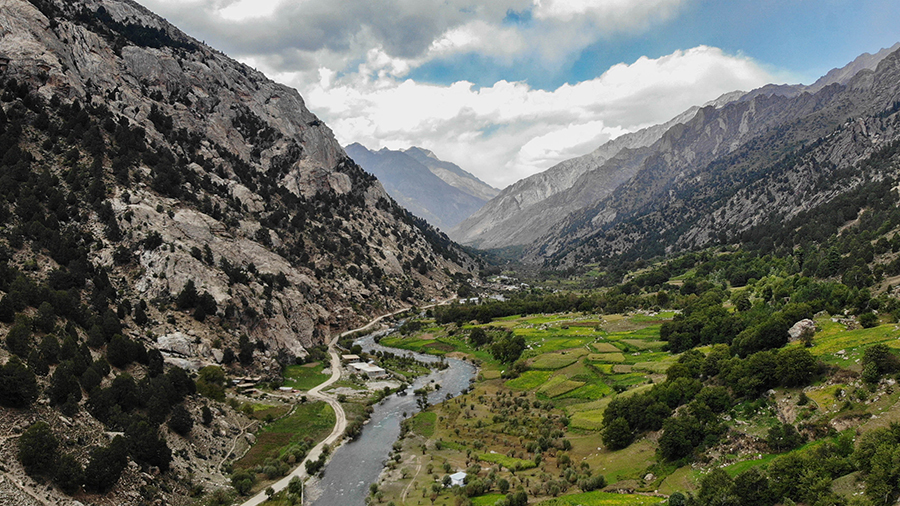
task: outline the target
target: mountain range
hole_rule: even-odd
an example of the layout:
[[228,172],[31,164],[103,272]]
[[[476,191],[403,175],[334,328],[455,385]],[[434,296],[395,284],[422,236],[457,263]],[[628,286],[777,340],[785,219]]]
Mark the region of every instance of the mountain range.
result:
[[392,198],[414,214],[443,230],[448,230],[479,209],[489,200],[497,195],[498,191],[456,165],[439,159],[430,151],[417,147],[413,147],[400,151],[385,148],[378,151],[371,151],[357,142],[346,147],[347,154],[365,170],[376,176]]
[[[485,249],[517,247],[528,250],[526,259],[533,262],[558,261],[576,247],[589,257],[622,251],[622,247],[602,245],[601,232],[637,215],[663,198],[675,180],[683,181],[683,188],[690,188],[688,173],[702,172],[713,162],[731,155],[743,147],[753,145],[757,151],[772,148],[775,152],[765,158],[772,164],[778,155],[778,136],[773,136],[771,145],[759,146],[760,139],[776,129],[785,130],[813,115],[822,123],[821,128],[801,137],[800,143],[812,142],[810,135],[827,135],[848,118],[852,109],[834,111],[830,116],[821,109],[838,96],[847,97],[872,78],[875,69],[884,59],[894,58],[900,44],[872,55],[864,54],[843,68],[833,70],[812,85],[769,85],[747,93],[730,93],[702,107],[694,107],[668,122],[616,138],[587,155],[566,161],[508,187],[476,213],[448,232],[451,238],[461,243]],[[872,97],[874,110],[891,103],[889,97]],[[626,188],[633,201],[633,205],[624,203]],[[591,242],[606,253],[581,244],[585,241]],[[640,242],[646,234],[633,241]]]

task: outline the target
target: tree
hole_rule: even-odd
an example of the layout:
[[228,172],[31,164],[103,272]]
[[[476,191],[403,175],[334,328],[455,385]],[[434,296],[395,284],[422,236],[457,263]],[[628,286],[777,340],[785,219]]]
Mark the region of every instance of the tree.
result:
[[211,410],[208,406],[204,405],[201,411],[201,418],[203,425],[208,427],[211,423],[213,419],[213,415]]
[[487,333],[480,327],[477,327],[472,329],[469,336],[469,340],[472,345],[477,348],[485,344],[489,341]]
[[610,449],[615,450],[624,448],[630,445],[634,437],[630,426],[627,420],[623,417],[618,417],[609,422],[603,431],[603,441]]
[[54,482],[66,493],[71,494],[78,491],[81,487],[85,479],[84,469],[80,463],[71,454],[64,454],[59,459],[54,476]]
[[158,467],[162,471],[166,471],[171,461],[171,451],[164,438],[160,437],[156,428],[144,420],[139,420],[132,423],[125,431],[125,438],[128,445],[129,452],[133,459],[140,464]]
[[696,498],[696,504],[703,506],[715,506],[736,505],[740,504],[740,499],[734,494],[733,489],[734,484],[732,480],[725,471],[720,468],[715,468],[708,474],[701,479],[701,487]]
[[56,468],[58,457],[59,442],[46,422],[41,421],[33,424],[19,437],[18,444],[18,450],[17,457],[29,475],[52,475]]
[[199,299],[199,295],[193,280],[188,280],[187,282],[176,298],[175,302],[177,307],[182,310],[189,309],[195,307]]
[[99,447],[92,450],[90,454],[90,459],[84,471],[85,481],[85,487],[88,491],[103,493],[117,483],[122,471],[127,464],[127,444],[123,436],[116,436],[108,447]]
[[27,368],[25,366],[18,357],[12,355],[6,365],[0,367],[0,405],[15,408],[21,408],[29,406],[38,396],[38,386],[34,373]]
[[73,363],[70,361],[66,361],[58,367],[51,377],[50,385],[47,392],[51,405],[58,405],[64,403],[72,395],[75,399],[77,403],[81,398],[81,386],[73,373]]
[[254,346],[246,335],[241,335],[239,339],[239,352],[238,357],[241,364],[245,366],[250,365],[253,361],[253,354]]
[[782,385],[788,387],[802,386],[807,385],[815,374],[818,368],[818,364],[816,360],[808,350],[804,348],[790,348],[779,351],[778,356],[778,364],[776,368],[776,373]]
[[232,475],[231,480],[232,485],[240,495],[248,495],[250,492],[255,481],[255,476],[248,471],[244,470],[236,472]]
[[518,336],[511,332],[508,332],[498,339],[494,341],[491,347],[491,355],[496,359],[505,363],[512,363],[516,361],[525,349],[525,341],[522,336]]
[[187,436],[193,427],[193,420],[190,414],[182,404],[179,404],[173,409],[168,422],[168,426],[175,432],[183,436]]
[[800,446],[804,442],[804,438],[796,429],[793,425],[785,423],[773,425],[768,431],[766,440],[768,445],[774,452],[779,453],[791,450]]
[[196,382],[197,391],[202,395],[215,400],[221,401],[225,401],[225,393],[224,388],[226,380],[224,372],[221,367],[215,366],[206,366],[198,371],[198,378]]
[[[18,321],[9,331],[6,337],[6,344],[9,351],[18,356],[23,358],[27,357],[31,346],[30,342],[32,333],[30,329],[30,323],[23,321]],[[17,317],[17,321],[22,319]]]
[[863,328],[870,328],[874,327],[878,325],[878,318],[873,312],[867,312],[859,315],[858,320],[860,324]]

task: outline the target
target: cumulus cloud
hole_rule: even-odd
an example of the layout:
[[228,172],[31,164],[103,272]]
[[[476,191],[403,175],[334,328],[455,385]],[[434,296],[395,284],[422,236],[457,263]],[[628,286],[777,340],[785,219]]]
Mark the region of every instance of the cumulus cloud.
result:
[[[376,78],[366,78],[358,74],[341,77],[324,69],[315,85],[307,86],[306,99],[311,108],[330,125],[342,143],[359,142],[373,149],[424,146],[470,170],[490,184],[503,187],[523,177],[545,169],[560,161],[589,152],[604,142],[621,134],[666,121],[694,105],[700,104],[737,89],[750,89],[771,81],[772,77],[751,59],[727,54],[716,48],[702,46],[655,59],[643,57],[632,63],[616,65],[597,78],[549,91],[534,89],[523,82],[500,81],[489,87],[477,87],[465,80],[445,86],[395,79],[386,73]],[[280,79],[290,81],[290,76],[284,74]]]
[[334,131],[343,145],[358,141],[371,148],[421,146],[464,167],[499,188],[570,157],[584,154],[617,135],[668,120],[690,107],[737,89],[750,89],[771,81],[772,77],[750,59],[705,46],[615,65],[598,77],[548,90],[536,89],[523,82],[497,81],[486,87],[463,80],[446,79],[442,85],[409,79],[426,64],[472,56],[495,63],[498,68],[528,67],[534,72],[553,72],[574,61],[584,48],[603,40],[647,30],[676,16],[687,0],[497,0],[473,4],[468,0],[303,0],[142,0],[145,5],[165,16],[196,37],[298,89],[311,107]]

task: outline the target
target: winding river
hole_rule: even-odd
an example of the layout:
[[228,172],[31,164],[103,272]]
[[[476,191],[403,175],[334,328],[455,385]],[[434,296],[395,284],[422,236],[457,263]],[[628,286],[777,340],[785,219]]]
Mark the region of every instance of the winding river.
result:
[[[369,490],[369,485],[377,480],[391,451],[393,443],[398,439],[404,411],[409,417],[418,411],[413,391],[433,381],[441,386],[440,390],[433,391],[428,397],[431,404],[445,400],[447,395],[456,396],[469,386],[476,373],[476,369],[470,362],[447,358],[448,368],[417,379],[404,396],[392,395],[374,407],[374,412],[357,440],[343,445],[338,448],[325,468],[325,477],[310,486],[310,497],[317,497],[311,504],[315,506],[364,506]],[[388,351],[396,354],[411,355],[421,362],[439,362],[437,357],[381,346],[374,342],[374,333],[355,341],[367,352]]]

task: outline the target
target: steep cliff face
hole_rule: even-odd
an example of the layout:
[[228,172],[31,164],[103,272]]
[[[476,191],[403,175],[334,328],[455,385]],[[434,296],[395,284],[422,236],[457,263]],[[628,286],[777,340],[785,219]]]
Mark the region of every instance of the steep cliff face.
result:
[[[82,222],[65,225],[95,232],[88,259],[95,267],[108,270],[116,290],[126,298],[154,303],[149,328],[130,327],[135,335],[163,335],[189,329],[205,337],[194,349],[200,362],[215,362],[211,340],[231,345],[241,333],[267,344],[273,357],[278,349],[301,355],[304,347],[389,308],[442,295],[451,283],[445,272],[457,272],[469,261],[441,234],[396,206],[378,183],[348,158],[326,125],[307,109],[300,94],[192,39],[137,4],[126,0],[64,2],[1,0],[0,53],[11,61],[2,78],[26,86],[34,100],[48,105],[50,130],[39,128],[19,145],[37,161],[32,170],[45,170],[61,179],[60,190],[76,199],[79,190],[70,184],[73,161],[58,154],[60,148],[72,151],[76,166],[89,165],[103,190],[82,205],[111,209],[112,214],[89,212]],[[214,298],[219,310],[209,318],[230,323],[229,330],[196,321],[166,305],[190,282]],[[58,131],[65,120],[54,115],[72,105],[88,117],[84,126],[102,147],[89,153],[76,134]],[[114,220],[119,233],[105,241],[95,235]]]
[[[900,53],[894,52],[883,59],[875,71],[863,69],[844,85],[830,84],[814,94],[806,93],[790,97],[763,94],[716,109],[703,109],[691,121],[671,129],[652,147],[634,176],[607,197],[567,217],[554,232],[540,239],[528,253],[530,261],[569,265],[614,255],[648,256],[705,245],[712,241],[736,241],[756,227],[775,227],[830,201],[865,182],[896,177],[896,167],[890,163],[868,164],[866,172],[853,169],[884,149],[891,150],[897,137],[897,103],[900,98]],[[890,161],[892,151],[877,155]]]

